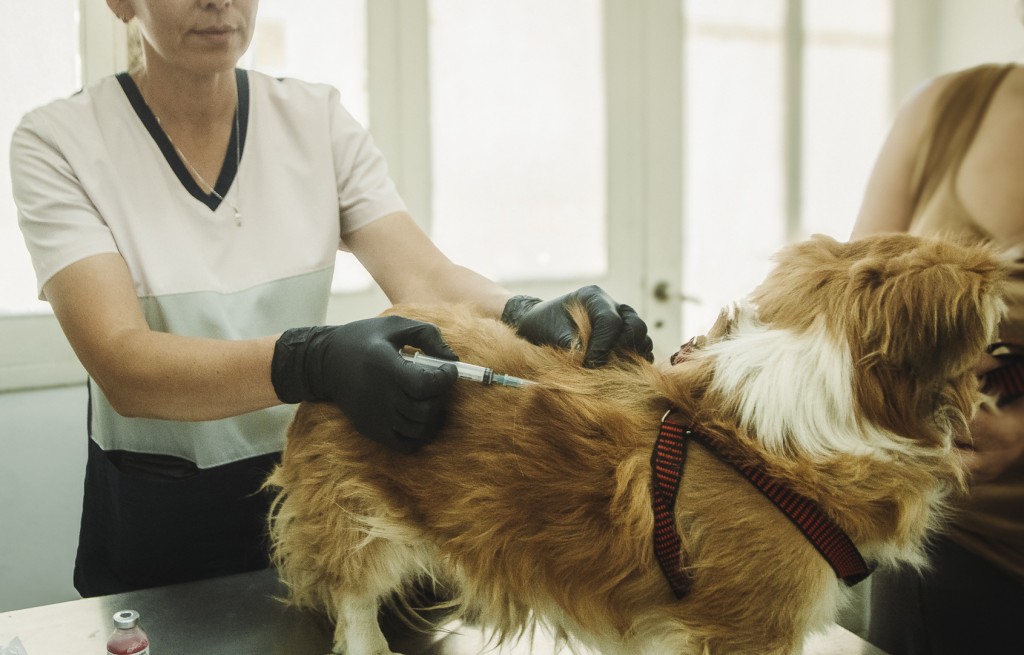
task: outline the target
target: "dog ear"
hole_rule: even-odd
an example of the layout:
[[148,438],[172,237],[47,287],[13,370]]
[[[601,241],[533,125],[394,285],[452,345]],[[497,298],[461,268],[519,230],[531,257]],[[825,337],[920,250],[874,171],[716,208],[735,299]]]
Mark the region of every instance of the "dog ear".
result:
[[925,240],[897,255],[882,247],[852,262],[844,302],[847,313],[845,325],[854,360],[876,359],[926,377],[934,377],[965,370],[973,364],[990,341],[1003,310],[1000,298],[1005,269],[990,248],[981,246],[967,247],[940,241]]

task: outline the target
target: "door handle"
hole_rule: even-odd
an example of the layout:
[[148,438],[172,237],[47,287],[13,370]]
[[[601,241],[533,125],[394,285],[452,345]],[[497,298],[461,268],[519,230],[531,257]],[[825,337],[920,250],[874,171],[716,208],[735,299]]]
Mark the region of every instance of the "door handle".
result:
[[674,300],[680,302],[690,302],[696,304],[702,304],[699,298],[672,291],[671,284],[667,281],[663,280],[655,283],[652,290],[652,296],[654,300],[660,303],[666,303]]

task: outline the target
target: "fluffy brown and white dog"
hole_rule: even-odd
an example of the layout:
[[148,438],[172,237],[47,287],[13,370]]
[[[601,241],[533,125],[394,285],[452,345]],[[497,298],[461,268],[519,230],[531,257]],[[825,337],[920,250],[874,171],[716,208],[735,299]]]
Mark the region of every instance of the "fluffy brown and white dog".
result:
[[[530,345],[503,324],[459,307],[397,307],[389,312],[433,322],[462,360],[535,381],[533,386],[503,389],[459,381],[440,437],[412,455],[401,455],[360,436],[332,404],[304,404],[292,424],[281,464],[267,484],[280,490],[271,524],[276,563],[296,605],[324,609],[336,622],[335,653],[382,655],[390,652],[377,623],[379,603],[417,581],[437,579],[456,590],[457,606],[501,637],[512,637],[541,622],[581,646],[603,653],[795,655],[809,632],[829,624],[848,593],[825,551],[739,470],[751,467],[791,495],[808,501],[868,562],[924,566],[926,537],[940,524],[949,495],[963,488],[965,475],[954,445],[983,398],[971,366],[993,338],[1003,307],[1000,292],[1005,267],[990,249],[889,234],[847,244],[821,236],[782,250],[773,271],[749,298],[724,312],[712,332],[677,365],[654,365],[626,355],[599,369],[582,368],[580,352]],[[688,447],[676,496],[669,497],[669,528],[655,524],[652,453],[667,421],[701,436]],[[656,556],[655,533],[673,542],[668,566]]]

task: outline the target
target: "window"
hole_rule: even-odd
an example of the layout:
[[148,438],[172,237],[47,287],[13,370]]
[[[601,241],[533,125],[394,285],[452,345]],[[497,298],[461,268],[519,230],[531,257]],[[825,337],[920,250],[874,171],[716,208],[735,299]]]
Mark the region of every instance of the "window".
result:
[[261,0],[252,42],[240,66],[257,70],[272,76],[297,78],[331,85],[339,90],[343,105],[362,125],[369,125],[369,109],[367,67],[366,0]]
[[684,141],[686,217],[684,232],[684,295],[697,300],[697,304],[684,304],[684,334],[703,334],[722,306],[745,293],[764,275],[768,258],[785,240],[783,149],[784,0],[690,0],[685,3],[686,37],[685,55],[685,136]]
[[[4,82],[4,91],[0,96],[0,220],[0,314],[42,312],[48,311],[48,305],[37,300],[35,275],[17,223],[16,210],[12,196],[8,152],[10,137],[24,114],[36,107],[56,98],[70,95],[81,86],[78,32],[77,0],[36,0],[32,2],[5,2],[0,10],[0,43],[6,52],[0,59],[0,77]],[[25,50],[31,47],[31,56],[26,56]]]
[[430,0],[430,143],[432,158],[432,237],[451,258],[475,270],[501,280],[594,278],[607,271],[605,148],[607,129],[604,106],[602,3],[597,0],[516,0]]
[[788,242],[821,232],[843,240],[850,234],[872,161],[884,137],[890,116],[891,0],[868,0],[858,3],[855,12],[845,0],[685,0],[686,35],[685,64],[685,112],[686,210],[683,283],[685,302],[683,309],[684,336],[705,332],[722,306],[751,291],[770,268],[770,255]]
[[801,222],[796,237],[804,237],[814,233],[827,233],[839,239],[848,238],[870,170],[891,120],[891,84],[892,0],[861,0],[853,13],[845,0],[805,0],[805,29],[803,60],[802,183]]

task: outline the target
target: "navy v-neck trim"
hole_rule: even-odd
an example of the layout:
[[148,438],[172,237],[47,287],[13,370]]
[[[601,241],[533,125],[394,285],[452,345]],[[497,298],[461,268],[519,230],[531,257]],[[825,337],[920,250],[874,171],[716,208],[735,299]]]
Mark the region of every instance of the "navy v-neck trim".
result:
[[160,125],[155,115],[146,103],[138,87],[128,72],[122,72],[116,76],[132,107],[161,151],[165,159],[183,186],[191,195],[214,211],[218,208],[233,183],[238,172],[237,167],[245,150],[249,111],[249,89],[247,72],[243,69],[235,69],[237,99],[238,123],[231,126],[231,134],[219,176],[211,193],[205,193],[193,177],[172,143]]

